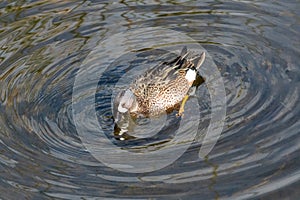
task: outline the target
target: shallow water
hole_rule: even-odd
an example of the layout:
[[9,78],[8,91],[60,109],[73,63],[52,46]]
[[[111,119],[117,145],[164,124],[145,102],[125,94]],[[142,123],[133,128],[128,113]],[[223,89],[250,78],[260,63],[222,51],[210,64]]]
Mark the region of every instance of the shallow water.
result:
[[[300,78],[299,57],[300,30],[299,1],[228,1],[221,2],[216,0],[203,2],[191,1],[136,1],[123,1],[119,3],[85,1],[81,2],[67,1],[4,1],[0,3],[0,113],[0,168],[0,199],[156,199],[295,199],[299,196],[300,180],[300,162],[298,158],[300,151],[300,129],[299,82]],[[210,122],[212,104],[208,81],[197,89],[195,97],[191,98],[184,118],[178,120],[174,113],[167,117],[167,123],[172,124],[171,129],[164,129],[158,134],[137,140],[117,141],[113,135],[113,120],[111,110],[111,98],[138,74],[165,58],[163,52],[152,50],[167,48],[178,52],[176,45],[201,45],[208,55],[205,65],[208,69],[210,61],[216,65],[222,78],[226,94],[226,116],[222,133],[212,151],[203,159],[198,156],[202,143],[190,136],[205,131]],[[167,165],[159,169],[141,173],[126,172],[106,165],[99,161],[86,144],[90,138],[99,138],[100,148],[104,138],[116,145],[116,150],[99,152],[113,158],[119,147],[140,155],[161,150],[163,156],[168,147],[172,150],[185,149],[184,153]],[[80,134],[74,118],[74,89],[75,83],[82,83],[77,91],[83,91],[82,98],[87,97],[92,91],[89,77],[81,77],[83,82],[78,82],[78,76],[83,70],[93,73],[84,67],[90,63],[104,72],[96,80],[96,95],[92,94],[92,108],[102,129],[101,133],[85,132],[87,140]],[[136,36],[136,40],[124,37],[105,44],[113,35],[140,29],[159,27],[175,31],[194,39],[166,42],[163,34],[152,35],[142,34]],[[150,168],[170,158],[162,156],[148,161]],[[150,41],[151,37],[159,41],[159,45],[153,46]],[[96,62],[90,54],[98,48]],[[182,133],[176,135],[177,125],[182,125]],[[94,123],[86,123],[86,128],[97,127]],[[144,128],[138,129],[139,136],[148,130]],[[182,143],[171,142],[177,137]],[[115,55],[124,55],[113,60]],[[196,104],[199,111],[192,108]],[[126,71],[128,76],[121,78]],[[136,46],[135,50],[128,46]],[[149,45],[149,48],[140,48]]]

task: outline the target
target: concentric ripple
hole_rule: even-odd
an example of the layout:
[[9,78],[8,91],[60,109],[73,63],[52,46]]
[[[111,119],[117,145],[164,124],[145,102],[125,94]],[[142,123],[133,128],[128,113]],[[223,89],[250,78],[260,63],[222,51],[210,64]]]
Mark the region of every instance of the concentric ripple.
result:
[[[194,1],[171,3],[166,2],[149,4],[143,1],[135,3],[131,2],[114,3],[80,2],[67,1],[56,3],[45,1],[21,3],[17,2],[0,2],[1,27],[0,32],[0,125],[0,198],[5,199],[94,199],[98,198],[141,199],[155,198],[164,199],[281,199],[285,197],[295,198],[299,196],[300,177],[299,144],[300,117],[299,90],[300,83],[299,52],[299,3],[295,1],[283,2],[261,1],[238,1],[226,2],[212,1],[200,2]],[[204,160],[198,156],[202,144],[195,141],[175,162],[161,169],[145,173],[126,173],[111,168],[96,160],[83,143],[74,123],[72,105],[72,95],[75,79],[82,63],[93,49],[103,41],[111,36],[125,31],[152,27],[160,27],[180,32],[190,37],[203,47],[216,65],[223,79],[226,93],[227,105],[226,121],[221,136],[216,145]],[[123,143],[118,142],[109,131],[113,125],[111,115],[111,102],[106,93],[113,93],[110,82],[123,75],[125,69],[130,70],[135,76],[134,69],[141,65],[145,66],[160,62],[162,54],[151,49],[142,49],[134,54],[144,55],[139,58],[130,56],[133,50],[123,46],[127,53],[117,61],[113,73],[118,77],[110,77],[106,80],[99,78],[98,92],[93,99],[98,121],[102,128],[107,127],[106,137],[116,145],[139,152],[154,151],[167,145],[173,134],[158,134],[153,140],[141,139],[138,148],[130,141]],[[193,100],[198,102],[201,122],[198,128],[198,133],[206,130],[211,120],[212,110],[208,81],[199,87]],[[116,46],[120,43],[116,41],[99,52],[103,57],[110,58],[115,54]],[[158,49],[171,45],[192,45],[189,40],[173,44],[166,43],[154,49]],[[79,89],[90,95],[90,86],[88,80]],[[104,61],[97,63],[100,68],[110,63]],[[195,126],[192,121],[184,126],[188,129]],[[157,40],[161,41],[166,36],[157,34]],[[86,123],[87,128],[96,125]],[[130,66],[123,66],[124,63],[130,63]]]

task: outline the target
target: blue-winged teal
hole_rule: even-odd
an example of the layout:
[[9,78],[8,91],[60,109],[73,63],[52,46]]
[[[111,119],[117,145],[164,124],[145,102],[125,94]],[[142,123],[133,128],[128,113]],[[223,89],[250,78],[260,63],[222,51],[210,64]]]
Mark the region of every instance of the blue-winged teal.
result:
[[121,113],[140,114],[147,116],[154,116],[169,110],[173,110],[180,105],[179,111],[177,115],[180,116],[184,111],[184,106],[189,96],[189,91],[195,80],[197,75],[197,71],[204,61],[205,57],[205,53],[204,52],[199,56],[192,59],[188,59],[187,47],[184,47],[181,52],[180,56],[170,62],[166,62],[149,70],[132,82],[129,88],[119,93],[115,100],[115,106],[117,106],[117,111]]

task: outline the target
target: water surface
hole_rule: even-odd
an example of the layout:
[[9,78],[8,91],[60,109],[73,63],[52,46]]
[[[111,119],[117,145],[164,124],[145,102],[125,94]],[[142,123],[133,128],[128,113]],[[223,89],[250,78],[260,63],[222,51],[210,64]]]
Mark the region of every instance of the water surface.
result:
[[[295,199],[299,196],[300,180],[299,143],[300,117],[299,90],[300,71],[299,64],[300,22],[298,1],[212,1],[122,1],[118,3],[90,1],[1,1],[0,6],[0,133],[0,198],[5,199],[148,199],[289,199]],[[75,78],[82,63],[97,45],[114,34],[137,28],[161,27],[184,33],[206,50],[219,70],[224,82],[227,102],[225,126],[215,147],[205,159],[199,159],[198,154],[201,144],[193,143],[181,157],[169,165],[159,170],[146,173],[126,173],[106,166],[93,157],[83,144],[74,124],[72,112],[72,95]],[[123,69],[132,69],[138,73],[144,65],[159,62],[163,54],[152,49],[141,49],[138,53],[128,49],[126,54],[115,62],[113,74],[121,75]],[[104,92],[112,93],[110,85],[115,84],[114,79],[104,80],[99,78],[98,92],[95,98],[99,123],[111,130],[112,124],[108,113],[99,111],[111,110],[111,103]],[[201,124],[198,129],[205,128],[209,122],[211,110],[209,94],[204,83],[195,93],[201,110]],[[158,148],[161,140],[167,141],[173,134],[160,134],[152,140],[142,140],[138,143],[146,147]],[[118,44],[117,40],[104,50],[103,57],[111,57]],[[106,132],[106,136],[116,145],[127,146],[115,140],[112,133]],[[179,45],[185,45],[186,41],[182,41]],[[83,84],[83,90],[89,87]],[[130,147],[136,144],[128,142]],[[185,125],[193,127],[193,123]],[[97,63],[101,66],[107,63]]]

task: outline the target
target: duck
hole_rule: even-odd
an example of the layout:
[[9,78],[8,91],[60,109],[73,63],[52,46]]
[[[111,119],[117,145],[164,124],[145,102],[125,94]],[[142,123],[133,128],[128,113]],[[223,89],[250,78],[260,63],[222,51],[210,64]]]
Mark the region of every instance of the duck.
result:
[[136,116],[140,115],[148,117],[157,116],[166,112],[168,113],[177,110],[178,112],[175,116],[183,116],[185,104],[191,94],[195,91],[195,87],[199,85],[199,79],[201,84],[205,80],[198,72],[205,59],[205,52],[203,52],[198,56],[194,56],[194,58],[189,59],[189,53],[186,46],[182,48],[180,55],[168,62],[164,62],[150,69],[143,74],[139,76],[125,89],[119,92],[115,98],[114,105],[117,110],[120,114],[128,114],[132,116]]

